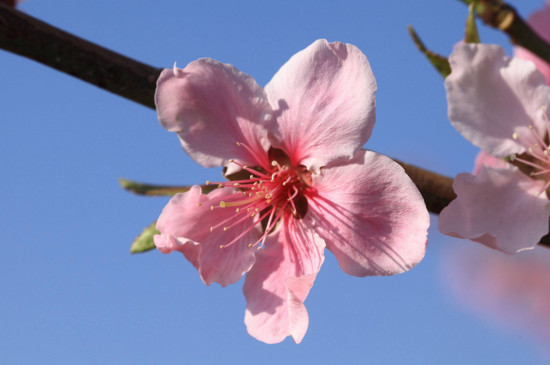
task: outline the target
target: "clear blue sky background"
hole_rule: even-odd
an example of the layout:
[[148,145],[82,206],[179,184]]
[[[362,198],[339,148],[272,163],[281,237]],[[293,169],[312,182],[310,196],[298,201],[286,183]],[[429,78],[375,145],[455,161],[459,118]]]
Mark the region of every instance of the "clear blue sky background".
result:
[[[544,364],[548,360],[528,335],[513,331],[502,332],[493,323],[460,308],[447,290],[441,272],[441,258],[450,246],[467,243],[439,235],[434,215],[426,259],[412,271],[395,277],[355,278],[343,274],[330,252],[306,302],[311,324],[302,344],[296,345],[290,338],[278,345],[266,345],[247,335],[243,320],[245,305],[240,283],[222,289],[216,284],[206,288],[191,265],[179,254],[165,255],[155,252],[131,256],[128,249],[133,238],[157,217],[168,199],[138,197],[122,190],[116,182],[119,177],[158,183],[191,184],[218,178],[220,170],[204,170],[183,153],[176,138],[158,125],[155,112],[24,58],[0,51],[0,170],[0,364],[384,364],[465,364],[469,363]],[[449,126],[442,79],[416,50],[409,38],[405,26],[412,24],[431,48],[445,55],[462,36],[467,7],[455,0],[379,1],[245,1],[27,0],[19,9],[54,25],[154,66],[169,67],[176,61],[182,67],[196,58],[209,57],[233,64],[264,85],[290,56],[321,37],[355,44],[368,56],[378,83],[377,124],[366,147],[450,176],[471,169],[476,150]],[[507,45],[506,37],[482,26],[482,40]],[[515,4],[524,16],[542,5],[542,0],[523,0]]]

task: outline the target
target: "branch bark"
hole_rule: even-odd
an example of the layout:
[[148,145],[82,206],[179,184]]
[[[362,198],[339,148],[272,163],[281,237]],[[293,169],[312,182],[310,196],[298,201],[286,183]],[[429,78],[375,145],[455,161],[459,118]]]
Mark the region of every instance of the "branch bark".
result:
[[157,79],[162,69],[150,66],[114,52],[68,33],[1,3],[0,4],[0,48],[36,61],[83,80],[113,93],[154,109],[154,93]]
[[[154,109],[154,93],[157,79],[162,69],[153,67],[119,54],[70,34],[0,3],[0,48],[39,62],[123,97]],[[437,214],[456,197],[452,187],[453,179],[403,162],[397,161],[405,170],[420,191],[430,212]],[[550,235],[541,238],[541,243],[550,247]]]
[[478,17],[486,24],[492,27],[502,31],[508,35],[512,43],[527,49],[541,58],[550,64],[550,45],[534,31],[529,26],[521,17],[513,7],[501,0],[461,0],[464,2],[473,5]]

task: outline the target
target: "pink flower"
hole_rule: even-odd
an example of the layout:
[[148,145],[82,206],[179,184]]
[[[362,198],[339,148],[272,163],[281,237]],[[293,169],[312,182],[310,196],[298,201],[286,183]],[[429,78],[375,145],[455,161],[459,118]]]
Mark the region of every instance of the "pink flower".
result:
[[[548,42],[550,42],[550,1],[547,1],[542,9],[532,14],[528,20],[528,24],[536,31],[539,36]],[[550,84],[550,65],[540,58],[524,48],[520,47],[515,47],[514,50],[516,56],[520,58],[533,61],[538,69],[546,78],[548,84]]]
[[291,335],[298,344],[306,332],[309,319],[304,303],[324,259],[324,247],[333,252],[345,273],[356,276],[396,274],[410,269],[424,257],[429,216],[419,192],[400,166],[387,157],[360,149],[371,134],[375,120],[375,99],[376,83],[368,62],[362,52],[352,45],[319,40],[292,57],[263,89],[249,76],[226,64],[210,59],[202,59],[192,62],[184,69],[164,70],[159,79],[155,98],[160,122],[166,129],[177,133],[184,149],[194,160],[206,167],[224,166],[231,181],[215,183],[221,187],[205,196],[197,185],[188,192],[174,196],[164,209],[157,223],[161,235],[155,236],[155,244],[162,253],[180,251],[197,269],[207,286],[216,281],[223,286],[236,282],[247,273],[243,289],[247,302],[245,321],[249,333],[261,341],[274,344]]
[[533,250],[512,256],[505,255],[499,252],[479,246],[468,246],[460,245],[447,254],[442,265],[447,283],[449,288],[463,306],[476,312],[494,322],[512,331],[516,334],[519,330],[533,336],[547,349],[547,344],[550,338],[550,252],[548,248],[538,247]]
[[506,56],[502,48],[495,45],[460,44],[456,46],[450,58],[452,72],[445,81],[447,94],[449,118],[454,127],[466,138],[484,151],[477,160],[476,175],[461,173],[455,179],[453,185],[457,198],[441,212],[439,219],[439,231],[452,236],[470,239],[507,253],[514,253],[526,249],[532,249],[549,230],[550,204],[546,191],[550,184],[550,162],[548,140],[550,128],[547,112],[550,102],[550,90],[544,78],[531,62]]

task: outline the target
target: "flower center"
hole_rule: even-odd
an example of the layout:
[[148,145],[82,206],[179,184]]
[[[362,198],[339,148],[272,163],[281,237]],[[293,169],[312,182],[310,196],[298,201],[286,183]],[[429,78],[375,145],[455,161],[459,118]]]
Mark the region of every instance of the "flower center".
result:
[[520,134],[516,133],[513,134],[513,139],[523,146],[526,151],[520,155],[511,155],[508,162],[518,167],[524,173],[532,178],[545,181],[545,185],[540,192],[535,195],[539,195],[542,191],[546,191],[550,186],[550,158],[549,154],[550,146],[548,139],[550,135],[550,126],[545,116],[546,131],[542,137],[532,125],[529,126],[529,132]]
[[267,154],[271,163],[268,167],[249,167],[232,160],[229,161],[242,169],[237,173],[226,176],[230,181],[212,183],[207,180],[206,184],[216,184],[220,187],[230,187],[238,189],[238,191],[211,205],[211,209],[234,209],[234,215],[210,227],[211,232],[218,229],[226,230],[253,217],[253,224],[231,241],[219,246],[222,248],[230,246],[241,238],[258,224],[262,224],[263,234],[256,242],[250,243],[249,247],[256,246],[259,250],[263,245],[269,233],[273,231],[280,219],[284,217],[293,217],[297,219],[303,218],[308,211],[307,195],[311,193],[311,173],[303,166],[291,166],[289,158],[282,150],[271,148]]

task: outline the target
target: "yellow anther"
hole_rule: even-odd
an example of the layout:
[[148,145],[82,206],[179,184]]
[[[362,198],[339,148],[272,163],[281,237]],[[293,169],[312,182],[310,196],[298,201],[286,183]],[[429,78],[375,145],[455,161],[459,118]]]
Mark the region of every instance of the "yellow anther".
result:
[[222,186],[221,182],[219,185],[218,183],[218,188],[221,188]]
[[238,183],[234,183],[234,186],[239,186],[241,184]]
[[530,125],[527,127],[531,130],[534,128],[532,127],[534,126]]
[[201,207],[203,205],[200,203],[198,203],[198,207]]
[[207,180],[205,184],[208,185],[210,184],[210,181]]
[[236,209],[237,214],[240,210],[240,208],[236,208]]
[[222,249],[226,246],[223,245],[218,246]]
[[214,208],[214,206],[212,204],[210,208],[212,211]]
[[274,159],[271,163],[272,166],[276,166],[277,164],[277,163]]
[[239,146],[241,145],[240,142],[236,142],[237,146],[241,147]]
[[212,225],[210,228],[210,232],[213,232],[213,228],[214,229]]
[[223,227],[223,231],[227,231],[228,227]]
[[219,206],[223,208],[226,207],[226,203],[224,201],[220,201]]
[[267,195],[266,193],[265,198],[268,199],[272,198],[273,195],[270,193],[268,194]]
[[518,135],[515,131],[512,136],[514,140],[517,140],[518,139]]

